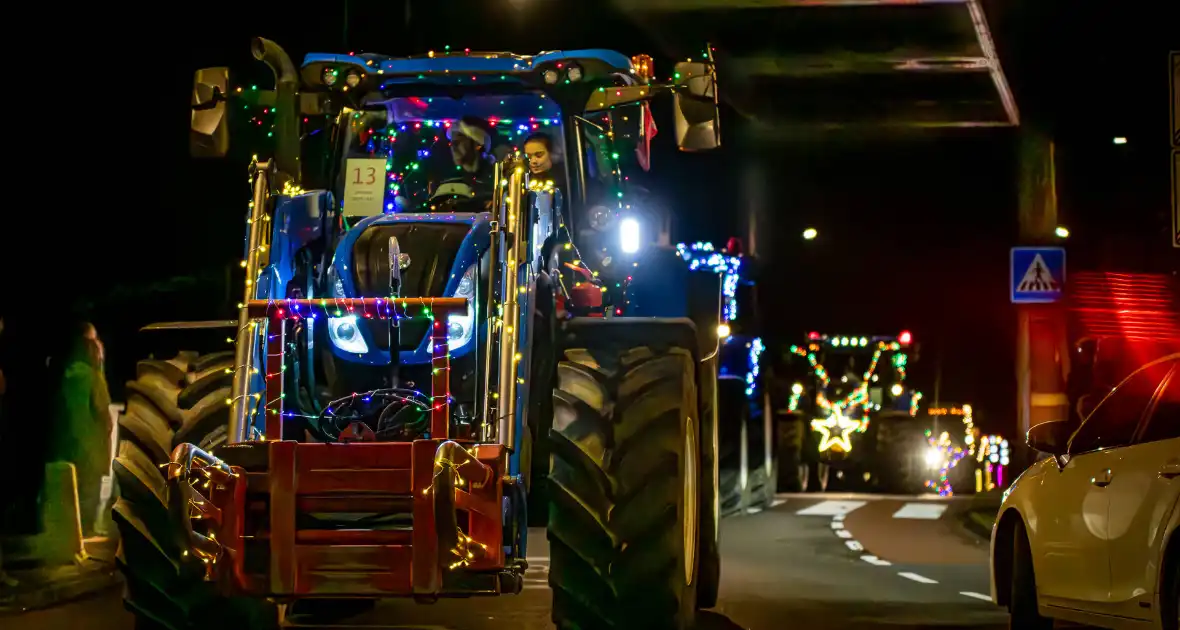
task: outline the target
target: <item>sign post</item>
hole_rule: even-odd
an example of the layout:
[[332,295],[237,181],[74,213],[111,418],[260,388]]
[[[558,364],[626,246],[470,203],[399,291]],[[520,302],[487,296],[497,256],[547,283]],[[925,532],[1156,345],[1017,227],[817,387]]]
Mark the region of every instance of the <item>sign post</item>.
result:
[[1171,97],[1170,110],[1172,150],[1172,204],[1173,208],[1172,217],[1173,248],[1180,248],[1180,51],[1172,51],[1170,55],[1170,77]]
[[1173,149],[1172,154],[1172,203],[1173,207],[1172,216],[1173,244],[1173,248],[1180,248],[1180,149]]

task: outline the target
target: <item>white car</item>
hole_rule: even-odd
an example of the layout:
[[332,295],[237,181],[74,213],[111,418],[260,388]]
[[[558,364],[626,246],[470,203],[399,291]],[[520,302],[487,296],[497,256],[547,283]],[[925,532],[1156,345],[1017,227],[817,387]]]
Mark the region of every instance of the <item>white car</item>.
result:
[[1098,403],[1074,433],[1067,422],[1046,422],[1028,431],[1029,446],[1053,456],[1035,463],[1006,491],[992,535],[991,550],[992,601],[1009,609],[1013,630],[1051,630],[1054,619],[1111,628],[1147,628],[1177,630],[1180,581],[1180,358],[1179,352],[1151,362],[1132,373]]

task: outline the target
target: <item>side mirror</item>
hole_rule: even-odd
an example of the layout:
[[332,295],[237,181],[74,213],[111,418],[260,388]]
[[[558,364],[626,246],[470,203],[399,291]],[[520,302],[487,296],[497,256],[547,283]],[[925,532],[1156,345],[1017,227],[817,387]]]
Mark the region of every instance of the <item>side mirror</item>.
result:
[[1063,455],[1067,453],[1069,439],[1072,434],[1070,422],[1057,420],[1045,422],[1032,427],[1027,434],[1027,442],[1030,447],[1038,451],[1054,455]]
[[226,102],[228,94],[229,70],[224,67],[200,69],[194,74],[191,108],[190,141],[190,152],[193,157],[202,158],[223,158],[229,151],[229,122]]
[[674,94],[675,123],[677,142],[680,149],[684,151],[704,151],[716,149],[721,145],[719,111],[715,67],[712,62],[679,62],[675,67],[677,89]]

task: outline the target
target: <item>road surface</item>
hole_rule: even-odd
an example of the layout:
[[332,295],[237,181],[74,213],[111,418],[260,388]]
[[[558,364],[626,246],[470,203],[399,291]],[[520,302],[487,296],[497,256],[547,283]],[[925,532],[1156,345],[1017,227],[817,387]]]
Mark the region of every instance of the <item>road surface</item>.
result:
[[[988,600],[987,544],[960,529],[953,515],[958,499],[829,494],[825,495],[781,495],[772,509],[722,521],[723,581],[719,607],[703,614],[698,630],[778,630],[788,628],[819,630],[888,628],[895,630],[914,628],[997,630],[1007,627],[1006,615]],[[339,627],[398,628],[406,630],[550,630],[544,533],[540,530],[531,537],[530,566],[525,590],[520,596],[491,599],[452,600],[428,607],[402,601],[383,602],[370,612],[345,620]],[[133,630],[132,620],[122,608],[116,591],[52,609],[0,619],[5,630]]]

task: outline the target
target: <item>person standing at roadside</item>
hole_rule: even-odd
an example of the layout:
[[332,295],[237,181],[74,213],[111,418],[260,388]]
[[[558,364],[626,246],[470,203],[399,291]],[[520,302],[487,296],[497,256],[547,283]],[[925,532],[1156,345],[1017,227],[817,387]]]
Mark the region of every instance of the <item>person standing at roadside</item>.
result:
[[104,372],[105,350],[92,323],[85,323],[80,328],[62,366],[58,405],[58,422],[52,437],[52,459],[74,463],[76,470],[80,516],[85,537],[93,534],[101,496],[102,477],[107,473],[110,463],[110,442],[111,436],[110,395]]

